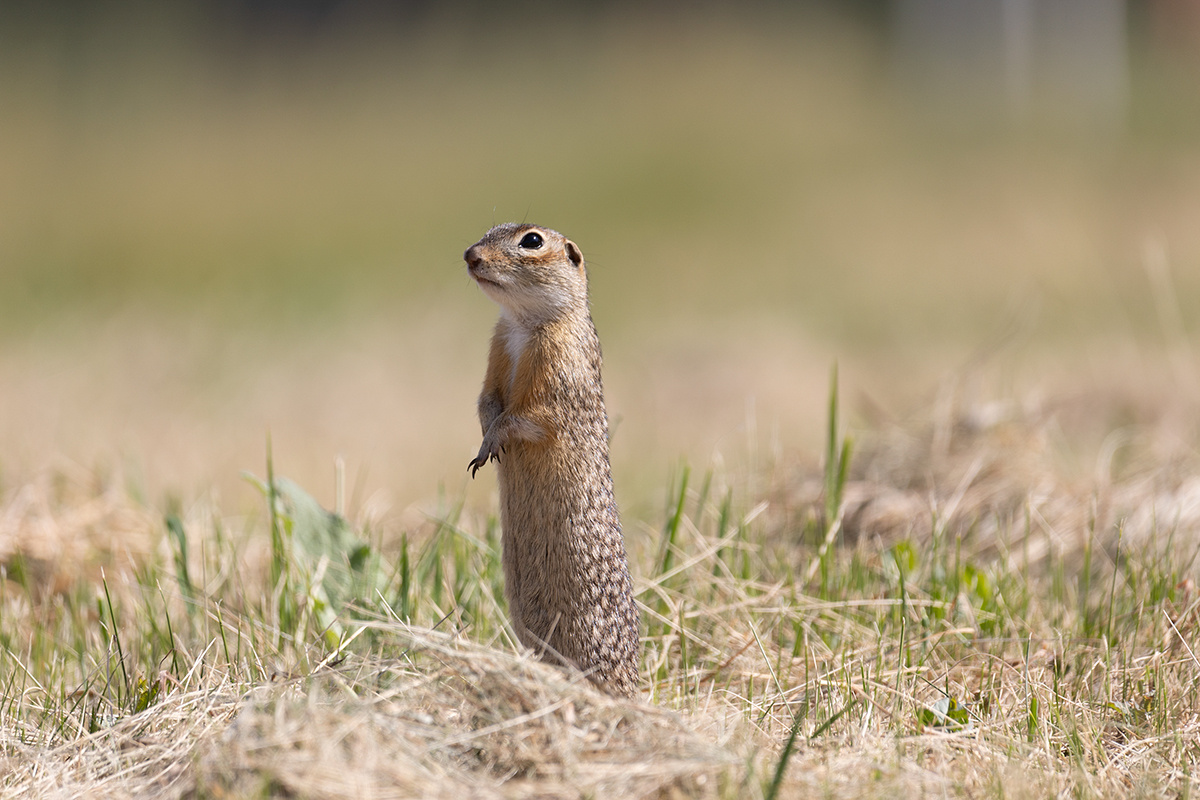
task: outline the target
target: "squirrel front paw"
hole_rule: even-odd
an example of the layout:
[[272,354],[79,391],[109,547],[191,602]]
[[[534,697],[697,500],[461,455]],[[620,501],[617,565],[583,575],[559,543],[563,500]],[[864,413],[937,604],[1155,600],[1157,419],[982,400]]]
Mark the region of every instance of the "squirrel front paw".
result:
[[490,437],[485,437],[478,454],[468,465],[468,469],[471,473],[473,479],[479,468],[484,467],[489,460],[500,462],[500,455],[504,450],[503,446]]

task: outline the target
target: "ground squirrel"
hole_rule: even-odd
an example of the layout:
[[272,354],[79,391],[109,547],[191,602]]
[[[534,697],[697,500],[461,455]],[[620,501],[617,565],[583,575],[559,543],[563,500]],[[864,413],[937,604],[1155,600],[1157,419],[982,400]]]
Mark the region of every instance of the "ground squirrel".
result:
[[613,489],[608,451],[608,427],[601,380],[601,348],[589,310],[584,259],[579,247],[554,230],[511,222],[493,228],[464,254],[470,276],[502,310],[493,335],[478,411],[484,438],[477,456],[468,465],[473,475],[490,460],[498,463],[506,595],[515,631],[522,642],[549,660],[569,663],[586,672],[597,685],[616,695],[632,696],[636,690],[639,654],[639,622]]

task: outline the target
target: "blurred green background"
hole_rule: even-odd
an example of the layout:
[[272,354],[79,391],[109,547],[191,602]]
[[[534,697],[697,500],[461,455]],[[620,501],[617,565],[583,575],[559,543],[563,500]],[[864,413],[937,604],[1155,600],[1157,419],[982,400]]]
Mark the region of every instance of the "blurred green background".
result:
[[386,488],[392,509],[460,488],[478,436],[473,407],[495,309],[465,277],[460,253],[496,221],[526,220],[563,230],[589,257],[594,315],[604,340],[618,484],[659,482],[678,455],[701,461],[769,439],[776,448],[805,450],[819,440],[828,367],[837,359],[861,419],[904,417],[927,404],[946,375],[988,358],[991,392],[1084,391],[1098,383],[1153,393],[1196,391],[1192,345],[1200,307],[1200,15],[1197,3],[1058,0],[915,0],[749,4],[225,2],[5,4],[0,9],[0,477],[9,488],[48,465],[119,466],[147,491],[202,492],[235,484],[238,469],[259,468],[270,429],[281,467],[329,502],[333,457],[345,456],[362,503]]

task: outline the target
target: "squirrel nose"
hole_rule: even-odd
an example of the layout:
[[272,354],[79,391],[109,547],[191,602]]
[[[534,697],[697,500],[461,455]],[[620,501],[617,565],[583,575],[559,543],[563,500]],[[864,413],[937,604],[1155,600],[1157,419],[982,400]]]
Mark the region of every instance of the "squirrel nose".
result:
[[469,268],[473,269],[478,266],[482,259],[480,255],[478,246],[476,245],[466,250],[463,257]]

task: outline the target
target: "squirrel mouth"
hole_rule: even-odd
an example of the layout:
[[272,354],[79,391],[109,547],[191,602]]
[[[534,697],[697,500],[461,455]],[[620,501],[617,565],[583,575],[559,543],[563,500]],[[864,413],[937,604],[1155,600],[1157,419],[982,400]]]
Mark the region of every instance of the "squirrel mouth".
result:
[[494,287],[498,289],[502,288],[500,284],[495,281],[478,274],[472,270],[468,270],[470,275],[476,282],[482,286]]

